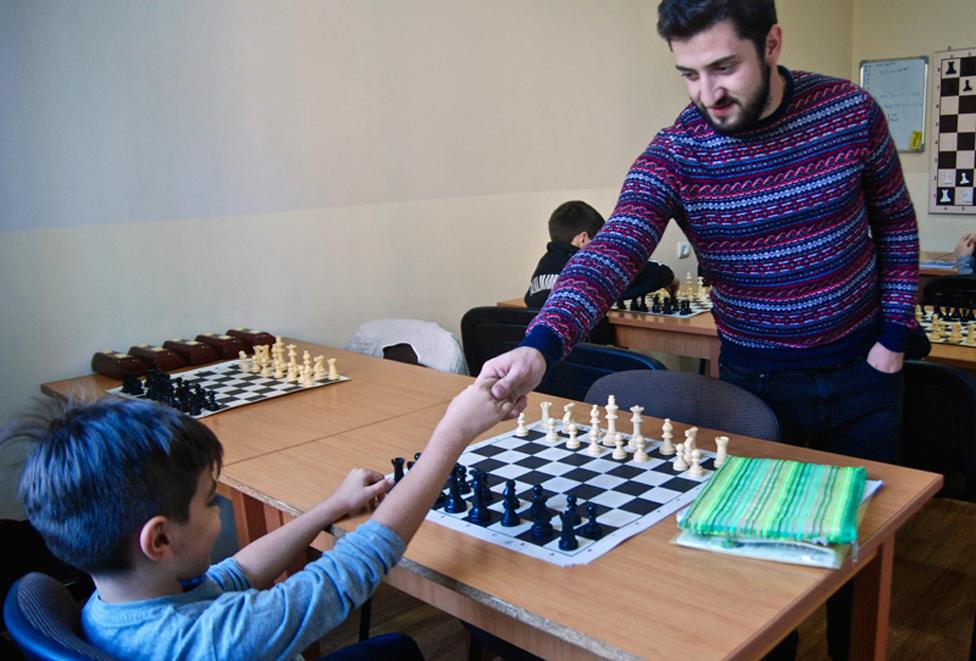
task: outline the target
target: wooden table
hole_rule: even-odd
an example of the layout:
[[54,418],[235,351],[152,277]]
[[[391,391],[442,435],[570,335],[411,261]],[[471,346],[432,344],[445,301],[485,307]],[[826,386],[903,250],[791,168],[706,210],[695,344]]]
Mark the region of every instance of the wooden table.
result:
[[[613,334],[611,340],[615,345],[644,352],[657,351],[709,361],[709,374],[717,378],[719,374],[719,362],[720,342],[712,313],[705,313],[686,318],[669,317],[641,314],[616,310],[611,310],[607,315]],[[511,299],[497,302],[498,307],[526,307],[522,299]]]
[[[887,483],[873,501],[862,524],[860,562],[832,571],[729,557],[681,548],[668,543],[676,531],[672,518],[629,540],[590,565],[562,569],[426,522],[387,581],[395,587],[546,658],[755,658],[766,652],[813,611],[848,578],[856,574],[854,643],[858,658],[884,658],[895,532],[941,487],[940,475],[865,461],[870,477]],[[388,472],[391,458],[421,450],[451,396],[471,379],[325,349],[351,381],[228,411],[205,419],[233,455],[221,476],[222,487],[234,494],[243,542],[313,506],[337,487],[350,468],[361,465]],[[753,456],[772,456],[841,464],[855,463],[849,458],[733,436],[732,453]],[[43,385],[43,392],[60,396],[80,384],[103,389],[116,383],[96,376]],[[339,536],[364,520],[360,517],[339,522],[332,531]],[[701,445],[710,450],[715,432],[701,430]],[[330,538],[321,534],[314,545],[323,550],[331,545]],[[530,411],[538,411],[539,395],[530,395]],[[394,399],[369,398],[370,393],[383,392]],[[484,434],[500,433],[509,421]],[[646,429],[660,429],[649,420]]]

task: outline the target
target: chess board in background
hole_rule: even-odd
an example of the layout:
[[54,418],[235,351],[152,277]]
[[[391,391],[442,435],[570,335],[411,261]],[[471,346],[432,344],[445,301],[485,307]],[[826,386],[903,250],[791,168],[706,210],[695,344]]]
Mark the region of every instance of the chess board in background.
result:
[[[331,380],[327,378],[313,380],[312,385],[304,385],[249,372],[241,372],[239,360],[230,360],[225,362],[173,374],[172,380],[181,379],[183,383],[192,386],[198,385],[206,391],[214,391],[217,405],[217,410],[204,409],[191,417],[199,419],[230,409],[296,392],[312,389],[349,380],[348,377],[340,375],[338,379]],[[112,394],[129,399],[149,399],[144,395],[131,395],[122,391],[122,386],[106,391]]]
[[[590,563],[631,537],[644,531],[691,503],[714,471],[714,452],[701,450],[704,475],[695,477],[688,470],[678,471],[672,467],[673,458],[660,454],[661,442],[646,436],[649,461],[640,463],[633,461],[631,453],[626,460],[611,459],[613,448],[605,448],[600,457],[588,454],[586,435],[590,427],[577,424],[582,445],[579,449],[567,449],[567,435],[562,431],[558,442],[545,441],[540,422],[532,424],[526,437],[516,437],[513,430],[470,446],[458,461],[469,470],[475,468],[489,475],[494,501],[488,506],[493,514],[490,525],[475,524],[466,519],[467,512],[452,514],[437,506],[428,513],[427,519],[455,530],[536,558],[562,566]],[[557,513],[565,511],[569,494],[577,496],[582,525],[587,522],[586,504],[595,505],[602,536],[595,540],[577,534],[578,548],[567,552],[559,548],[561,520]],[[532,537],[529,511],[533,486],[541,485],[547,498],[546,506],[555,513],[552,519],[553,533],[540,540]],[[500,522],[504,508],[502,496],[507,479],[515,479],[521,524],[505,528]],[[468,493],[465,497],[470,507],[473,496]]]
[[976,214],[974,173],[976,173],[976,49],[938,51],[934,56],[935,92],[932,133],[935,137],[932,150],[929,213]]

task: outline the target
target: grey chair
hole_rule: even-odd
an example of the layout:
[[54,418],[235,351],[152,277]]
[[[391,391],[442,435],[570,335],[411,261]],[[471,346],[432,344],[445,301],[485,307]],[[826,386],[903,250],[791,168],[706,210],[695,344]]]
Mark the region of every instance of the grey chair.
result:
[[644,415],[660,418],[667,418],[684,423],[777,442],[780,438],[779,423],[772,409],[755,395],[734,385],[702,375],[681,372],[640,370],[620,372],[603,377],[594,383],[585,396],[585,402],[593,404],[605,404],[609,395],[614,395],[621,411],[636,405],[644,406]]

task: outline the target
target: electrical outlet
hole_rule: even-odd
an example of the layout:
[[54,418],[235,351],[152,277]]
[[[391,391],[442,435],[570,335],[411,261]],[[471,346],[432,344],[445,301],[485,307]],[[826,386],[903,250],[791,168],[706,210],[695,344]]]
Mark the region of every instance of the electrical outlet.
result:
[[689,241],[678,241],[676,251],[678,259],[684,259],[690,257],[691,251],[691,247]]

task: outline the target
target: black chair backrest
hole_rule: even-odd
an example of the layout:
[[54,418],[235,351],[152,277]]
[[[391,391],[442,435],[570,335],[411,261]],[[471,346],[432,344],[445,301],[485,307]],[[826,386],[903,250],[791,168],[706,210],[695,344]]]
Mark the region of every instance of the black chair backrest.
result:
[[8,593],[4,605],[4,620],[9,633],[28,659],[59,660],[77,661],[82,660],[112,661],[112,657],[103,653],[82,639],[78,630],[80,607],[71,594],[61,583],[45,574],[32,572],[17,580]]
[[931,305],[937,302],[945,306],[955,307],[959,306],[967,308],[976,307],[976,275],[954,275],[931,278],[923,287],[922,302],[927,305]]
[[900,463],[907,466],[942,473],[946,478],[942,494],[976,502],[976,377],[961,369],[927,361],[905,361],[904,369],[905,385]]
[[661,371],[628,371],[609,375],[595,382],[584,398],[587,403],[604,405],[611,394],[622,411],[636,405],[644,406],[644,415],[660,418],[667,418],[684,423],[767,440],[779,440],[780,432],[778,420],[770,407],[753,394],[737,386],[709,377],[692,373]]
[[[535,391],[576,400],[582,400],[592,383],[609,374],[624,370],[665,370],[664,366],[657,360],[625,349],[581,342],[565,359],[552,366]],[[524,337],[526,328],[538,311],[521,308],[479,307],[469,310],[462,319],[461,326],[462,343],[470,373],[477,376],[486,361],[516,347]]]

